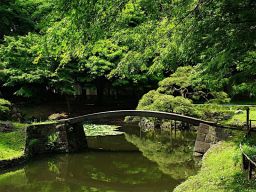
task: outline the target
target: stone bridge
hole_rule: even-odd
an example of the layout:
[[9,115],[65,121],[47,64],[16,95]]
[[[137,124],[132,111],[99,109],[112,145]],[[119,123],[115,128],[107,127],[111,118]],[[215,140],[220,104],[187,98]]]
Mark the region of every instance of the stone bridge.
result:
[[[34,124],[28,127],[27,130],[26,146],[25,153],[29,156],[33,156],[39,154],[57,152],[73,152],[87,150],[87,142],[86,137],[83,126],[84,122],[92,122],[95,120],[118,117],[134,116],[143,117],[151,117],[185,122],[194,125],[200,125],[200,133],[198,133],[199,144],[195,143],[198,149],[197,152],[205,152],[210,145],[205,146],[203,142],[207,139],[207,135],[209,132],[209,127],[217,125],[213,122],[203,120],[192,117],[174,113],[162,112],[155,111],[135,110],[119,110],[117,111],[109,111],[90,114],[85,115],[72,118],[64,119],[54,122],[48,123]],[[201,145],[203,146],[203,149],[200,149]]]

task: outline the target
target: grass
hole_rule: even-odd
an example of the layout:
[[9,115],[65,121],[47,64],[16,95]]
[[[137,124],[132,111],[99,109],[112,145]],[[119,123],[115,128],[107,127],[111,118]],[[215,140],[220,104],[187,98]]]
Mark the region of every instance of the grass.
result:
[[20,157],[24,154],[25,142],[25,130],[26,126],[25,124],[15,123],[14,122],[15,131],[7,133],[4,133],[0,132],[0,160],[4,160],[16,158]]
[[[243,106],[239,105],[240,106],[232,105],[227,105],[207,104],[199,104],[201,105],[194,104],[194,109],[198,111],[198,114],[200,118],[207,120],[216,121],[224,125],[235,126],[244,126],[246,123],[246,110],[247,106]],[[250,119],[252,120],[256,120],[256,107],[254,106],[250,106]],[[256,126],[256,121],[253,121],[252,124],[255,128]],[[241,113],[236,114],[236,113],[239,109]]]
[[[244,112],[240,114],[234,114],[236,115],[232,116],[232,118],[224,122],[224,124],[235,125],[243,125],[246,121],[246,111],[242,111]],[[255,120],[256,120],[256,109],[255,107],[251,107],[250,110],[250,119]],[[252,126],[255,127],[256,125],[256,121],[252,121]]]
[[237,142],[227,141],[223,141],[214,146],[208,151],[204,157],[201,170],[196,176],[192,176],[186,181],[177,187],[173,192],[256,192],[256,181],[248,181],[245,175],[241,169],[241,153]]

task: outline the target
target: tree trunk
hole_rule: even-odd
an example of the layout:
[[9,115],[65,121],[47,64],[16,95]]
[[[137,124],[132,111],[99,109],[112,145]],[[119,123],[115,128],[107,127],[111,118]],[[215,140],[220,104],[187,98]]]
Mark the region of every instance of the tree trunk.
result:
[[72,113],[71,112],[71,107],[69,97],[68,95],[65,95],[66,102],[68,114]]
[[97,104],[101,104],[102,102],[103,97],[104,93],[104,91],[105,83],[103,78],[98,78],[96,81],[97,96]]

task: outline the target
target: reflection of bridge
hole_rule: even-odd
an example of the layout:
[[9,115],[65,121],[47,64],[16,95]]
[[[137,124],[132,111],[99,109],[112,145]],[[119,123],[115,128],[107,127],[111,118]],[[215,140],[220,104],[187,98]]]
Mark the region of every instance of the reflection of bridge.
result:
[[198,124],[203,123],[209,125],[216,125],[216,123],[199,119],[192,117],[179,114],[166,112],[153,111],[139,110],[118,110],[116,111],[109,111],[96,113],[90,114],[85,115],[67,119],[59,120],[58,122],[62,123],[66,123],[66,122],[71,124],[84,122],[89,121],[98,120],[96,119],[110,118],[124,116],[132,116],[147,117],[151,117],[163,119],[167,119],[185,122],[195,125],[200,125]]
[[85,122],[92,122],[96,120],[100,120],[109,118],[120,117],[132,116],[147,117],[151,117],[185,122],[194,125],[202,125],[199,130],[203,130],[201,135],[201,131],[199,137],[209,140],[207,136],[208,132],[210,133],[209,128],[211,126],[215,126],[216,123],[195,118],[179,114],[173,113],[152,111],[136,110],[119,110],[117,111],[111,111],[95,113],[67,119],[59,120],[55,122],[51,122],[47,124],[30,125],[27,129],[26,152],[29,156],[30,155],[53,152],[65,152],[78,151],[87,149],[87,142],[86,137],[83,126]]

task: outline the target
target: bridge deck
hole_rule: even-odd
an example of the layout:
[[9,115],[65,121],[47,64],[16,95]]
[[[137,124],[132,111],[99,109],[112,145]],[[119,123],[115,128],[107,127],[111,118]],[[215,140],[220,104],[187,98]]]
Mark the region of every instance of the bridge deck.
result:
[[216,123],[211,121],[207,121],[192,117],[174,113],[164,112],[155,111],[137,110],[119,110],[115,111],[108,111],[96,113],[89,114],[72,118],[67,119],[59,120],[59,122],[67,122],[73,124],[73,123],[77,123],[84,122],[97,119],[108,118],[118,117],[127,116],[132,116],[149,117],[153,117],[157,118],[174,120],[186,122],[194,125],[198,125],[202,123],[209,125],[216,125]]

